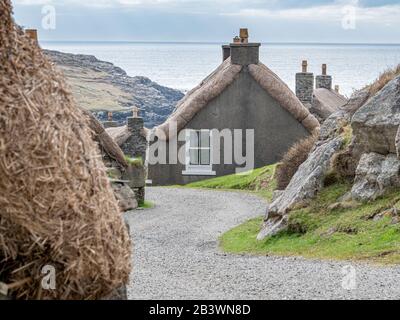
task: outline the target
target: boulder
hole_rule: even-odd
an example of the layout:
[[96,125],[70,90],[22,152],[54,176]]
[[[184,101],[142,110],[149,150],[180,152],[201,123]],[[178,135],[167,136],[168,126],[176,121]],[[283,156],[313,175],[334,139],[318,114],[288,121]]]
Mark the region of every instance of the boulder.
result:
[[353,115],[367,100],[369,96],[369,91],[366,89],[355,91],[347,103],[342,107],[338,110],[334,112],[325,120],[320,129],[320,133],[319,140],[325,140],[337,136],[340,132],[341,128],[350,122]]
[[353,199],[360,201],[365,201],[374,200],[385,193],[388,189],[400,186],[400,178],[399,174],[400,168],[400,160],[398,160],[395,154],[383,155],[375,153],[367,153],[362,155],[356,171],[355,181],[351,191]]
[[135,194],[128,184],[124,183],[125,182],[113,181],[112,185],[116,199],[118,200],[118,204],[120,208],[123,212],[135,209],[138,207],[138,203],[136,199]]
[[396,147],[396,152],[399,159],[400,159],[400,127],[399,125],[398,131],[396,137],[395,143]]
[[340,136],[332,139],[322,142],[311,152],[307,160],[301,165],[285,190],[272,202],[267,211],[263,227],[257,238],[259,241],[268,236],[273,235],[287,227],[287,215],[296,205],[314,197],[323,186],[323,182],[326,174],[330,168],[330,163],[333,156],[341,147],[343,143],[343,140]]
[[353,115],[351,123],[354,136],[354,144],[359,154],[374,152],[382,154],[396,153],[396,145],[395,141],[400,122],[400,75],[390,82],[366,103]]

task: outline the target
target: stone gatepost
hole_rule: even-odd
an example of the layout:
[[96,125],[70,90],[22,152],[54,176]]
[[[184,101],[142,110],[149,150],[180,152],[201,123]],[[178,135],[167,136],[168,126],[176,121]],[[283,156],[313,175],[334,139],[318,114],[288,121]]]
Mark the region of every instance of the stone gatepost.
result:
[[296,95],[303,104],[308,108],[310,108],[312,104],[313,100],[314,80],[314,74],[307,71],[308,65],[308,63],[305,59],[302,63],[302,72],[298,73],[296,73]]
[[328,65],[324,64],[322,66],[322,75],[318,75],[316,78],[316,87],[317,89],[322,88],[329,89],[327,90],[332,90],[332,76],[328,75],[327,74],[327,66]]

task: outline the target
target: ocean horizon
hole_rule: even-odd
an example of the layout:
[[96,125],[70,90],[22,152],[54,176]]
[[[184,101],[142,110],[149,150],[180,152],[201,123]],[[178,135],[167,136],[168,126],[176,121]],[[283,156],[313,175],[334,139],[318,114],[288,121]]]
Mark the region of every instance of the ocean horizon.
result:
[[[154,42],[132,41],[41,41],[41,46],[46,49],[78,54],[87,54],[96,56],[100,60],[111,62],[125,70],[129,76],[145,76],[159,84],[186,92],[196,86],[222,62],[221,42]],[[400,63],[400,44],[391,43],[387,44],[357,43],[311,43],[276,42],[272,43],[262,43],[260,50],[260,60],[270,68],[288,84],[291,89],[295,90],[295,73],[301,71],[301,60],[309,60],[309,70],[316,75],[321,73],[321,65],[325,62],[328,66],[328,74],[332,75],[334,85],[339,85],[341,94],[350,96],[353,91],[361,88],[375,80],[383,71]]]

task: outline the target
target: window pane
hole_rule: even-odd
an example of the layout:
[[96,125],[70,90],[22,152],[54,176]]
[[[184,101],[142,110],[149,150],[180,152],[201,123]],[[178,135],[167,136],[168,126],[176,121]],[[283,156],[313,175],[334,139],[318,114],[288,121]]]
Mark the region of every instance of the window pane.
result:
[[201,158],[201,165],[209,165],[210,163],[210,149],[202,149],[200,150]]
[[210,146],[210,131],[201,131],[200,136],[200,143],[202,148],[209,148]]
[[191,149],[189,150],[190,158],[190,164],[193,165],[199,165],[199,150],[197,149]]
[[198,147],[199,145],[199,138],[198,136],[199,132],[197,131],[191,130],[190,133],[190,147]]

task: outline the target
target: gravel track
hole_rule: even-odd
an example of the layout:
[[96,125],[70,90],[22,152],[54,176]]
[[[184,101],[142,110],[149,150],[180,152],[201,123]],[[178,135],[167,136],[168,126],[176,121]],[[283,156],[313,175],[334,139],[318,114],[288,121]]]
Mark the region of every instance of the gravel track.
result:
[[[400,299],[400,267],[380,267],[354,263],[311,260],[297,258],[231,255],[223,253],[218,247],[218,237],[224,232],[248,219],[262,215],[266,204],[257,197],[246,193],[176,188],[148,188],[146,197],[156,205],[151,209],[133,211],[127,214],[134,243],[133,266],[128,293],[129,299]],[[356,272],[356,288],[352,290],[343,289],[343,267],[353,265]]]

